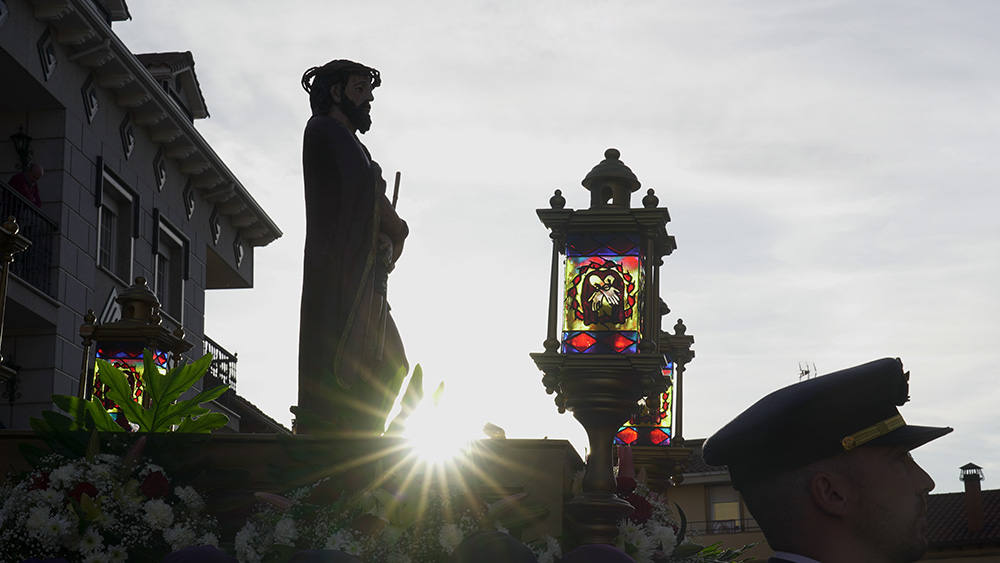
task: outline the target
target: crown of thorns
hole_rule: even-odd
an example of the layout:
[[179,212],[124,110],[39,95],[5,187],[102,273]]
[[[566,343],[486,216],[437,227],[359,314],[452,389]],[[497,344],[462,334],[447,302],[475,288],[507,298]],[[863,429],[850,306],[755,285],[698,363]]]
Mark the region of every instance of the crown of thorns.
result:
[[349,60],[337,59],[329,62],[322,66],[309,68],[303,75],[301,81],[301,85],[306,92],[311,92],[314,81],[318,77],[327,76],[335,74],[364,74],[370,76],[372,83],[372,88],[380,86],[381,80],[379,71],[373,68]]

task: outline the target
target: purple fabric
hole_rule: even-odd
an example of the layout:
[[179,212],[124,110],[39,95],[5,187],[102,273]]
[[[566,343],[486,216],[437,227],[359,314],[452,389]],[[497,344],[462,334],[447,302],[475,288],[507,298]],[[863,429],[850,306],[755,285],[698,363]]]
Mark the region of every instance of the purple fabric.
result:
[[162,563],[237,563],[237,559],[212,546],[205,545],[188,547],[168,554],[162,561]]
[[578,547],[564,556],[561,562],[564,563],[635,563],[635,560],[619,549],[608,545],[592,544]]

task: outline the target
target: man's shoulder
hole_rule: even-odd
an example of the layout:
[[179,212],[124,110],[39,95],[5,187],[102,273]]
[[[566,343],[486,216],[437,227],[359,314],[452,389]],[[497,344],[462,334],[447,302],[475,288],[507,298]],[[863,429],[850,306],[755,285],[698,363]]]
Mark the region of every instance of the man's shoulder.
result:
[[305,139],[322,139],[328,142],[344,142],[351,141],[353,135],[341,124],[334,118],[324,115],[313,115],[307,122],[305,129]]

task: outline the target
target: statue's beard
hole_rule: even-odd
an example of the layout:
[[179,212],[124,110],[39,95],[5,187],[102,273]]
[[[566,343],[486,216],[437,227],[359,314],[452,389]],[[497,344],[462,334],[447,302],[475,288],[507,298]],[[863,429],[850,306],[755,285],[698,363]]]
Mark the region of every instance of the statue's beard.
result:
[[352,100],[347,99],[339,105],[341,109],[350,121],[357,129],[360,133],[364,134],[370,129],[372,122],[370,114],[371,106],[368,101],[360,105],[355,105]]

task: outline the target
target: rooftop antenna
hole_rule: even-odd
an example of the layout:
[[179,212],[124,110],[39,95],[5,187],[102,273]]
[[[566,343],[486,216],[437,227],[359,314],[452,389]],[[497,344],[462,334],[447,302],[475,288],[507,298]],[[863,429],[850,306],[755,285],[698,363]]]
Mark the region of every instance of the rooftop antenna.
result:
[[817,376],[818,374],[816,367],[814,363],[810,366],[810,362],[799,362],[799,381],[807,380]]

